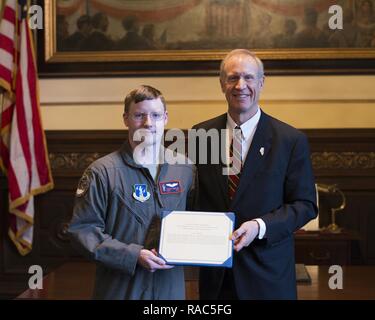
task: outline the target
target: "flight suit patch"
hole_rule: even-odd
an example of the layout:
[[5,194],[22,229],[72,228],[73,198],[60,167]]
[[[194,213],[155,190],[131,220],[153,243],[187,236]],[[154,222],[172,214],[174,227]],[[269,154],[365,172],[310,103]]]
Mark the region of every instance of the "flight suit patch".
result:
[[89,169],[87,169],[82,176],[79,181],[78,186],[76,191],[76,195],[77,197],[81,197],[85,195],[90,185],[91,179],[91,170]]
[[137,200],[138,201],[143,202],[147,201],[150,197],[151,195],[149,191],[147,189],[147,184],[134,184],[133,187],[133,198]]
[[177,194],[182,192],[180,181],[176,180],[175,181],[161,182],[159,182],[159,187],[161,195],[162,194]]

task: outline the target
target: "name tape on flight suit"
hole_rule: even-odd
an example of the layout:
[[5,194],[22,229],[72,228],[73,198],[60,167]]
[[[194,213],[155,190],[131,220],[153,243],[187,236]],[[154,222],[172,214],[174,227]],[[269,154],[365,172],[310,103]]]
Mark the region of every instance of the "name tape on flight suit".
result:
[[161,195],[162,194],[177,194],[182,192],[180,181],[176,180],[175,181],[161,182],[159,182],[159,187]]

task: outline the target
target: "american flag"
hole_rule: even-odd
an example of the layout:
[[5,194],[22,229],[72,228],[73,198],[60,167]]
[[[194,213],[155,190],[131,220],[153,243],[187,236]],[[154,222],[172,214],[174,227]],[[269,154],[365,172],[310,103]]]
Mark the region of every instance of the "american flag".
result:
[[44,132],[42,126],[39,105],[38,86],[32,35],[28,22],[28,5],[27,0],[6,0],[4,4],[3,15],[0,26],[0,88],[4,89],[1,108],[0,129],[0,165],[8,179],[9,201],[9,225],[8,234],[20,253],[24,256],[31,251],[33,239],[34,207],[34,196],[52,189],[53,185]]

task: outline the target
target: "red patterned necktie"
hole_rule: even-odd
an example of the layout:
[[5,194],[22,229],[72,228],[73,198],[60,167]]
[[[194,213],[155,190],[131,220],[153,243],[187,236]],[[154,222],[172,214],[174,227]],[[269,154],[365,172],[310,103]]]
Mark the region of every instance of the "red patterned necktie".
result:
[[231,201],[234,197],[235,193],[239,184],[242,167],[242,131],[240,127],[236,126],[233,132],[233,138],[230,145],[229,151],[229,155],[232,161],[232,165],[230,169],[230,173],[228,177],[228,187],[229,197]]

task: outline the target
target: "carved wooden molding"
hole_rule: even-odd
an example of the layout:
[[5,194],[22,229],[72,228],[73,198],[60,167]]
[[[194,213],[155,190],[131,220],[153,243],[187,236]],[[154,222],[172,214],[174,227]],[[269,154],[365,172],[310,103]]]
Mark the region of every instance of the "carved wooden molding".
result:
[[[315,169],[375,169],[375,152],[313,152],[311,156],[313,167]],[[49,154],[52,170],[69,170],[74,169],[81,170],[87,168],[92,162],[105,155],[104,153],[51,153]]]
[[311,156],[313,168],[316,169],[375,169],[375,152],[313,152]]
[[80,169],[84,169],[88,167],[92,162],[105,155],[106,154],[100,153],[49,153],[49,157],[52,170],[63,170]]

